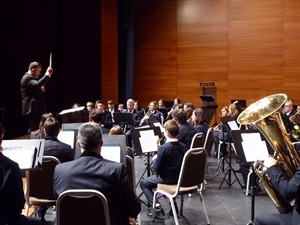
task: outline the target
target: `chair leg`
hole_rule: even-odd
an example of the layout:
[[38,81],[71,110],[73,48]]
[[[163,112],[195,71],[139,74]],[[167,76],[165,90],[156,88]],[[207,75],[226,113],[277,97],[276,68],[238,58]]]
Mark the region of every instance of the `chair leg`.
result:
[[201,205],[202,204],[205,215],[207,221],[207,225],[211,224],[210,223],[207,212],[206,207],[204,202],[202,193],[198,191],[199,196],[200,200]]
[[156,221],[155,220],[155,206],[157,202],[157,194],[159,193],[155,192],[153,198],[152,213],[152,222]]
[[249,172],[247,176],[246,192],[247,193],[245,193],[247,197],[249,193],[249,192],[250,178],[253,171],[252,170],[250,171]]
[[173,214],[173,215],[175,222],[176,225],[180,225],[179,224],[178,216],[176,211],[175,206],[173,199],[169,199],[169,201],[170,201]]
[[183,215],[183,211],[184,199],[184,195],[181,195],[181,199],[180,210],[180,215]]

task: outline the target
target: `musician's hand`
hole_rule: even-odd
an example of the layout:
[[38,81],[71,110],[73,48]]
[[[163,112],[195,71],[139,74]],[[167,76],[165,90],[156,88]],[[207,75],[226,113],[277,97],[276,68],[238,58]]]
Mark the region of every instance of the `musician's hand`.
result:
[[272,166],[277,164],[279,162],[277,160],[270,156],[264,161],[264,165],[268,168]]
[[46,73],[47,75],[51,77],[53,72],[53,68],[52,67],[48,67]]
[[45,86],[41,86],[41,91],[44,92],[45,92]]

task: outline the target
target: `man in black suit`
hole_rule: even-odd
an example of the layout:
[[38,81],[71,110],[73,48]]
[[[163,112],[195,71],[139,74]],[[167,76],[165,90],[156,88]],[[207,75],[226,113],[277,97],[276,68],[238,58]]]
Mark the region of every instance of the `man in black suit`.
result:
[[2,149],[1,145],[3,137],[4,130],[0,123],[0,225],[40,225],[43,223],[36,218],[32,217],[28,217],[21,215],[25,202],[23,187],[21,171],[17,163],[11,160],[2,154]]
[[268,168],[265,172],[269,175],[271,182],[274,186],[287,201],[291,201],[291,200],[295,199],[295,204],[294,208],[291,212],[286,214],[272,213],[264,213],[266,212],[260,214],[255,217],[254,221],[256,225],[300,225],[300,169],[299,165],[294,176],[289,180],[283,175],[279,169],[277,159],[276,161],[273,157],[269,157],[264,161],[264,165]]
[[134,193],[133,188],[128,179],[125,166],[123,164],[104,159],[101,155],[102,135],[101,127],[94,123],[86,123],[81,125],[78,132],[78,145],[80,146],[82,153],[80,157],[73,161],[57,165],[54,174],[54,186],[55,194],[58,196],[67,189],[91,189],[99,191],[107,198],[110,216],[111,225],[128,225],[129,221],[127,217],[136,218],[141,209],[141,203]]
[[42,114],[46,112],[47,108],[42,94],[45,90],[44,86],[50,79],[54,70],[50,67],[48,67],[46,73],[42,78],[38,80],[38,78],[41,72],[42,67],[40,63],[36,62],[29,63],[29,69],[22,78],[20,83],[20,87],[22,100],[22,115],[26,115],[29,125],[29,131],[33,131],[38,130],[40,121]]

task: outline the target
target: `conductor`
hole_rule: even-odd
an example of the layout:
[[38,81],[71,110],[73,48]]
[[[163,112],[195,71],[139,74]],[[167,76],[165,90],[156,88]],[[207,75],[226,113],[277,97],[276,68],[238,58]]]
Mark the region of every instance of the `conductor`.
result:
[[44,100],[42,93],[46,91],[44,85],[49,81],[51,77],[53,72],[53,68],[49,66],[46,71],[45,75],[40,79],[38,80],[42,69],[42,65],[38,62],[31,62],[27,71],[22,78],[20,84],[21,95],[22,101],[22,115],[26,115],[29,125],[29,132],[39,129],[39,124],[42,114],[47,111],[47,107]]

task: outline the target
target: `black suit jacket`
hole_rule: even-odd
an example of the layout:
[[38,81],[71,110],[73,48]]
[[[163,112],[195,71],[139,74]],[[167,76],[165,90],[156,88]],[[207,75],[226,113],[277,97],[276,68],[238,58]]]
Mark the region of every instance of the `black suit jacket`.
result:
[[272,183],[285,199],[290,201],[291,200],[295,198],[295,206],[292,214],[293,218],[293,224],[289,224],[292,225],[300,225],[300,166],[298,166],[298,167],[295,174],[291,180],[287,180],[282,174],[279,169],[278,166],[275,165],[270,167],[267,171]]
[[1,153],[0,154],[0,224],[20,224],[20,215],[24,206],[25,202],[21,172],[20,168],[19,168],[18,164],[8,158]]
[[79,158],[73,161],[57,165],[54,174],[54,187],[55,193],[58,197],[63,191],[70,189],[90,189],[97,190],[104,194],[108,201],[111,224],[114,225],[128,225],[128,216],[135,218],[139,213],[141,209],[141,204],[139,200],[136,196],[130,183],[129,183],[125,167],[123,164],[110,161],[95,153],[91,152],[83,152]]
[[56,138],[55,137],[45,136],[45,143],[44,152],[44,156],[53,156],[57,158],[61,163],[74,160],[75,153],[71,148],[71,146],[60,141]]
[[46,113],[47,109],[42,93],[41,86],[42,86],[47,83],[50,79],[49,75],[45,75],[40,79],[38,80],[28,73],[24,73],[26,74],[22,77],[20,84],[20,86],[22,101],[22,115],[27,115],[33,112],[41,114]]
[[190,124],[186,122],[182,124],[180,124],[179,129],[179,135],[177,137],[178,141],[183,143],[186,144],[186,145],[189,150],[193,136],[196,134],[196,129]]

